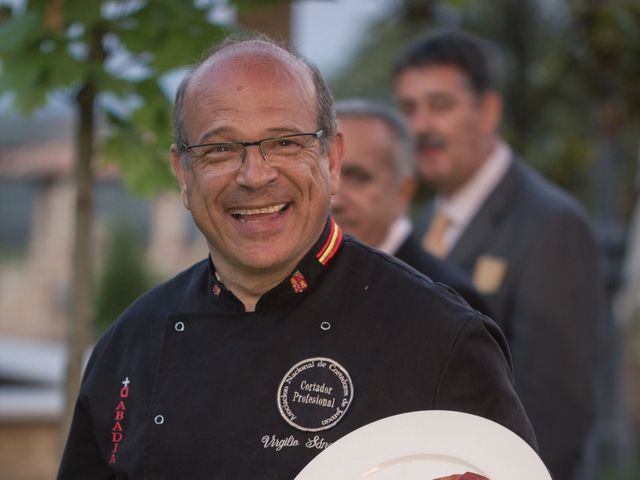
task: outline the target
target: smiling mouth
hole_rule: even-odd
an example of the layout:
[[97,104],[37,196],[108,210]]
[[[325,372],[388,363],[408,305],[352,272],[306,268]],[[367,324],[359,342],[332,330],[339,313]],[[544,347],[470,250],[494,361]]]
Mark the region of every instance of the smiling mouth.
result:
[[281,203],[273,206],[257,208],[235,208],[230,210],[231,216],[235,219],[243,222],[255,220],[266,219],[275,214],[279,215],[285,212],[288,208],[290,204],[288,203]]

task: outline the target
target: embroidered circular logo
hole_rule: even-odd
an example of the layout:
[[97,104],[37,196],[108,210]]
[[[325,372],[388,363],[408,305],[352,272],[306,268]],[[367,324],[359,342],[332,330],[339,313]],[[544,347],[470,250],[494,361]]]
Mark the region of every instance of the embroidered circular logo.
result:
[[304,360],[293,366],[286,374],[280,384],[277,396],[278,409],[287,423],[300,430],[314,432],[328,429],[336,425],[342,418],[350,406],[353,396],[353,385],[349,374],[340,364],[328,358],[317,357]]

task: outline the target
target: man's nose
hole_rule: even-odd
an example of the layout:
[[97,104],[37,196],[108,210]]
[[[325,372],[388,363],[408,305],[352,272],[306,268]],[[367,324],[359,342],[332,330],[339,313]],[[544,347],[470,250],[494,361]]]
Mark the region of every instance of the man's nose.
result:
[[411,116],[407,118],[407,123],[409,127],[413,134],[423,133],[432,129],[433,125],[433,116],[427,108],[418,108]]
[[245,147],[244,156],[241,167],[238,171],[236,177],[236,182],[240,185],[253,189],[258,189],[270,183],[275,180],[278,174],[278,170],[270,164],[263,157],[259,147],[255,145]]

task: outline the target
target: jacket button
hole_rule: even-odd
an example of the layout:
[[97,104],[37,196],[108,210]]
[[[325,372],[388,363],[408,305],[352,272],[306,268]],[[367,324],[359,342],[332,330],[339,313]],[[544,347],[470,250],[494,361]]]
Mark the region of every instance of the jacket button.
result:
[[329,322],[325,321],[321,323],[320,328],[324,331],[326,331],[330,329],[331,328],[331,324]]
[[160,425],[164,423],[164,417],[161,415],[157,415],[154,419],[154,423],[158,425]]
[[174,327],[176,331],[180,332],[184,331],[185,327],[184,323],[179,321],[175,323]]

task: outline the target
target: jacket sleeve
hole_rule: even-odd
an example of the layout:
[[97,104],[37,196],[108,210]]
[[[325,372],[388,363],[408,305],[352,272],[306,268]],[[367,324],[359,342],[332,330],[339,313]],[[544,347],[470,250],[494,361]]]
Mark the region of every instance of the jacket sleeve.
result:
[[550,220],[532,242],[524,265],[520,268],[511,314],[511,350],[513,355],[516,389],[536,430],[541,452],[551,471],[558,478],[568,478],[580,457],[583,444],[593,422],[595,409],[599,342],[604,296],[599,274],[598,253],[595,242],[586,221],[576,213],[570,211],[561,213]]
[[99,451],[92,422],[84,397],[80,396],[77,401],[70,431],[62,458],[57,478],[59,480],[70,480],[85,479],[106,480],[116,478],[106,464]]
[[460,330],[450,350],[448,358],[441,371],[436,391],[435,408],[458,411],[474,414],[495,421],[516,433],[537,450],[536,438],[528,418],[513,386],[509,351],[504,336],[494,322],[480,314],[475,313],[470,315]]

